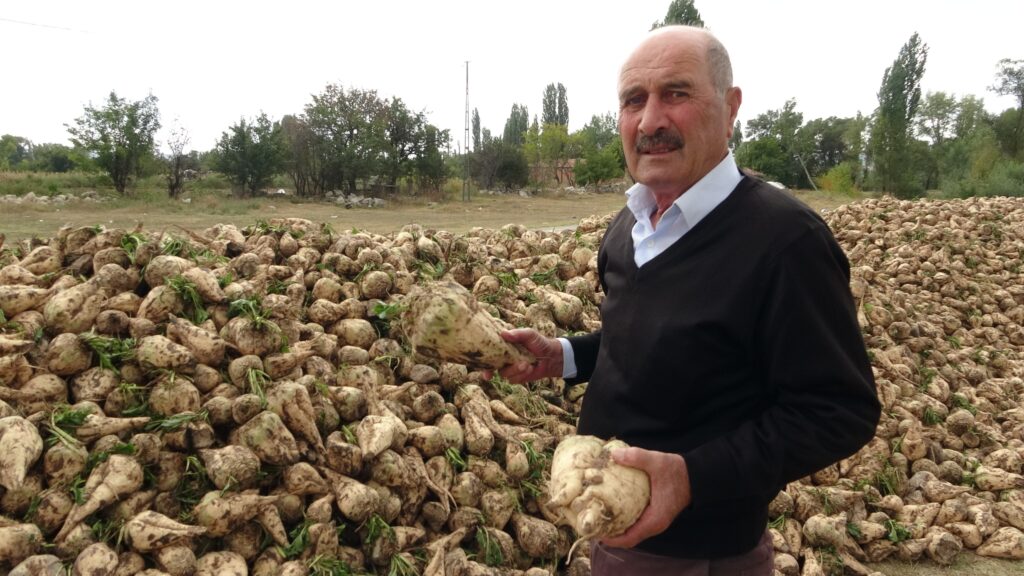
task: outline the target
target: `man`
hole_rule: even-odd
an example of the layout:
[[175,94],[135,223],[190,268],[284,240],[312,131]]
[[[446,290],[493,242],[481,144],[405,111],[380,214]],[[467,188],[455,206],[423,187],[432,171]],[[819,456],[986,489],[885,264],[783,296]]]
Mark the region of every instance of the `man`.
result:
[[637,184],[629,190],[627,204],[609,226],[599,252],[599,275],[606,297],[602,306],[602,331],[562,340],[549,339],[528,328],[506,332],[503,337],[528,349],[539,359],[535,364],[507,366],[501,374],[518,382],[554,375],[589,383],[579,420],[578,433],[625,440],[632,447],[612,455],[617,462],[645,470],[651,479],[651,503],[635,524],[622,535],[604,540],[592,549],[593,574],[772,574],[772,547],[766,533],[767,505],[782,487],[855,452],[873,436],[880,408],[849,289],[849,263],[823,221],[811,210],[788,195],[739,173],[727,145],[743,94],[732,83],[731,65],[725,48],[706,30],[684,27],[664,27],[649,35],[622,66],[619,82],[619,128],[628,167]]

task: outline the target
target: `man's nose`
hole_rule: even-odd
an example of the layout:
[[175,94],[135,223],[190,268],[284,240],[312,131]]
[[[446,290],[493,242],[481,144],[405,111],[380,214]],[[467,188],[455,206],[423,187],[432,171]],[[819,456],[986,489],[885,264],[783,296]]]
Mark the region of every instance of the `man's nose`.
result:
[[656,98],[649,98],[645,104],[638,129],[643,134],[652,135],[659,130],[667,127],[667,120],[666,111],[662,103]]

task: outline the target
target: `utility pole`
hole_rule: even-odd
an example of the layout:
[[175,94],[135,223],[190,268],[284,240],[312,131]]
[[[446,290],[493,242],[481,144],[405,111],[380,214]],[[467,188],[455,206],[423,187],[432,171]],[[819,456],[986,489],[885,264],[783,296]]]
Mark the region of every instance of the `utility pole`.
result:
[[470,197],[469,190],[469,175],[468,164],[470,145],[470,120],[469,97],[469,61],[465,61],[466,76],[465,81],[465,111],[464,134],[465,152],[463,158],[463,188],[462,197],[463,201],[469,201]]

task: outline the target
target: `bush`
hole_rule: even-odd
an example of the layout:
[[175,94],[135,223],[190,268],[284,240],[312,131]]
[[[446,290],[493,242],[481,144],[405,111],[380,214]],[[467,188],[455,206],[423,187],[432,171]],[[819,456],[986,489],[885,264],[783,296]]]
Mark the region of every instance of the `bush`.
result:
[[613,146],[607,146],[601,150],[588,153],[574,168],[574,175],[577,183],[584,186],[591,184],[599,184],[604,181],[611,180],[622,176],[623,171],[619,164],[618,155]]
[[943,181],[941,185],[942,196],[952,198],[965,198],[975,196],[999,196],[1024,197],[1024,163],[1010,160],[1003,160],[995,163],[991,170],[983,176],[970,176],[960,179],[951,179]]
[[854,176],[856,168],[853,162],[846,161],[838,164],[832,168],[825,174],[818,179],[818,183],[821,188],[830,191],[843,194],[851,194],[858,191],[855,181]]

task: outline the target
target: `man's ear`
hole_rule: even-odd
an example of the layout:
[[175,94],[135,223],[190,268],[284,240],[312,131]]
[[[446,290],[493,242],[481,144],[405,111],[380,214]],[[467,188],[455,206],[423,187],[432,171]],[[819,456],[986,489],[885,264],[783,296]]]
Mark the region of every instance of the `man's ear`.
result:
[[735,123],[742,100],[742,92],[740,88],[735,86],[727,89],[725,96],[725,102],[729,112],[729,136],[732,137],[732,130]]

